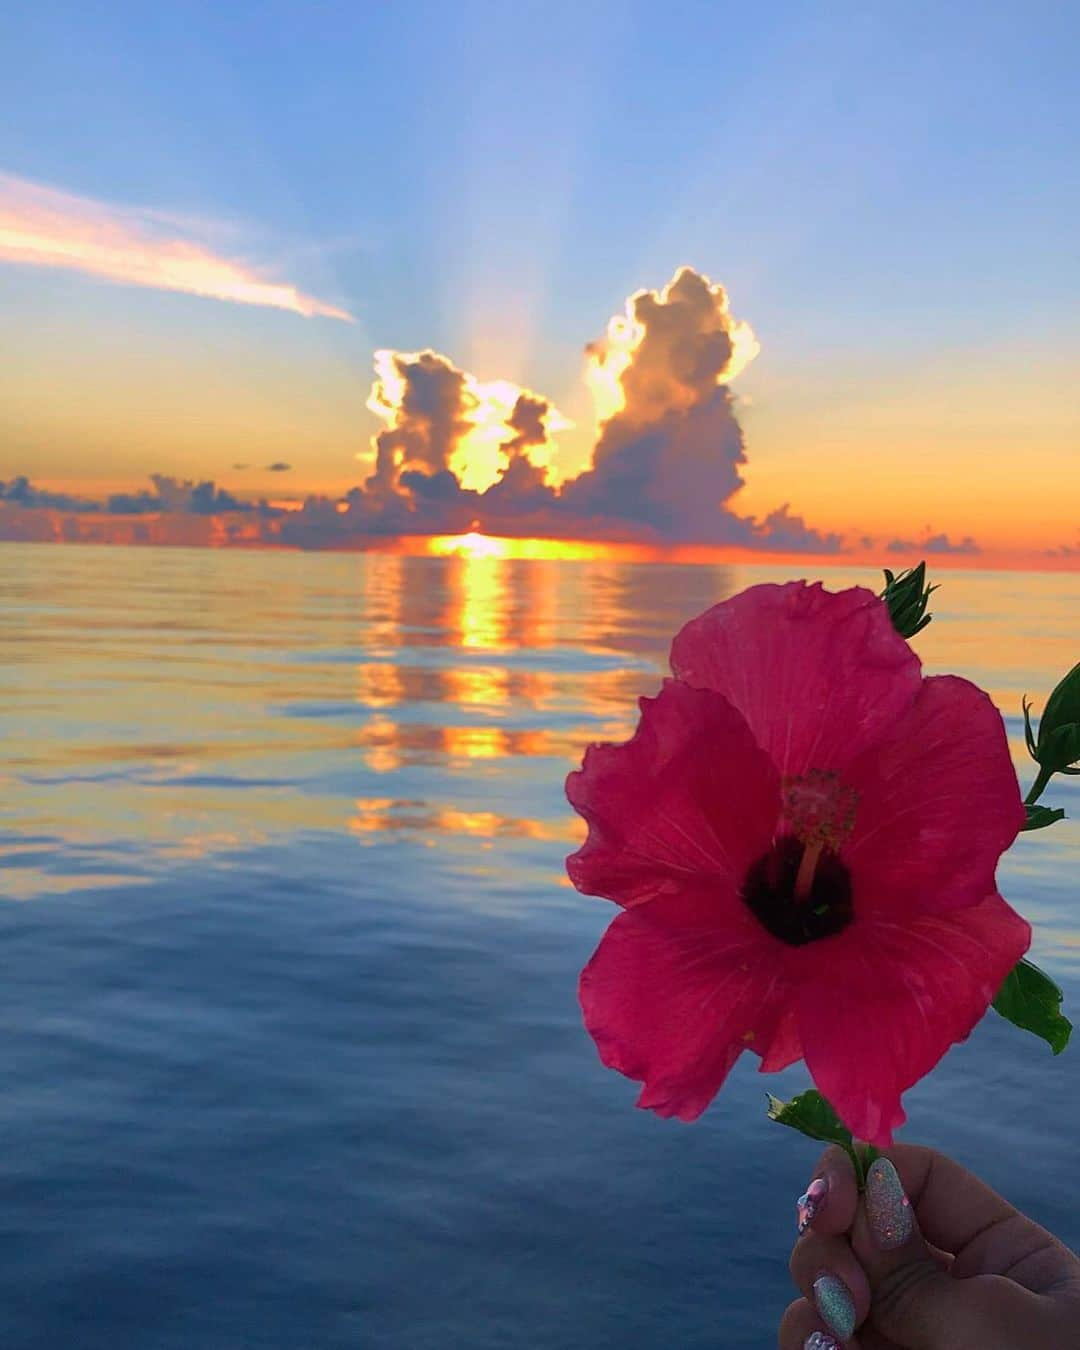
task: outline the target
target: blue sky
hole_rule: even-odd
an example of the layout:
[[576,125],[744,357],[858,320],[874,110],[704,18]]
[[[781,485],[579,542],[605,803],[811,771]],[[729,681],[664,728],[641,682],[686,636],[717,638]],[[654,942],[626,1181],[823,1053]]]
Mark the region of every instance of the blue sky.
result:
[[[0,341],[38,359],[92,341],[134,348],[138,379],[177,360],[195,372],[223,363],[271,396],[286,370],[309,382],[280,415],[302,423],[305,409],[336,397],[357,435],[332,451],[348,460],[371,432],[362,407],[375,347],[434,347],[482,377],[521,380],[581,417],[580,350],[636,288],[661,285],[685,262],[727,285],[734,313],[752,323],[764,352],[743,379],[760,435],[780,464],[798,418],[920,372],[950,371],[957,400],[1001,398],[1008,418],[1047,404],[1077,355],[1077,12],[1067,5],[805,5],[484,3],[59,5],[7,6],[0,28],[6,59],[0,171],[86,197],[196,220],[226,253],[272,269],[358,318],[354,326],[0,265]],[[35,439],[32,410],[22,403],[13,439],[55,476],[78,477],[79,446]],[[1032,413],[1034,439],[1052,442],[1068,416],[1058,404],[1047,431]],[[334,477],[328,451],[312,449],[311,481]]]

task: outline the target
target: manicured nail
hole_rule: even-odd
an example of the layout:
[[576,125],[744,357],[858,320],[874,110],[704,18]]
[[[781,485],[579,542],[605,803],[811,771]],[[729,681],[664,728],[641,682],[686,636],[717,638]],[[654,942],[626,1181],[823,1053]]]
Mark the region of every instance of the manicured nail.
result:
[[910,1204],[894,1165],[886,1158],[877,1158],[868,1171],[866,1181],[866,1201],[867,1215],[872,1235],[878,1247],[887,1250],[895,1249],[909,1240],[913,1230],[913,1218]]
[[815,1331],[808,1336],[804,1343],[803,1350],[841,1350],[839,1342],[827,1332]]
[[805,1193],[798,1198],[797,1202],[798,1233],[801,1237],[824,1205],[828,1190],[828,1183],[825,1178],[820,1177],[813,1180]]
[[837,1276],[827,1273],[818,1278],[813,1285],[814,1300],[819,1314],[837,1338],[844,1342],[850,1338],[855,1328],[856,1313],[853,1298],[846,1285]]

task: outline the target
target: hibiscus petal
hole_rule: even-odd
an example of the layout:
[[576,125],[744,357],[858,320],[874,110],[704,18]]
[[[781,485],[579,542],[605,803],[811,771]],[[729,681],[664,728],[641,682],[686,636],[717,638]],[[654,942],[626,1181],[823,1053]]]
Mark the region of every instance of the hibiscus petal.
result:
[[697,1118],[714,1098],[738,1055],[753,1040],[774,999],[781,996],[783,977],[771,957],[772,942],[749,917],[741,918],[738,905],[732,911],[736,917],[719,925],[701,921],[701,906],[664,898],[646,906],[624,911],[611,924],[580,978],[579,995],[585,1021],[604,1063],[644,1085],[636,1105],[688,1121]]
[[780,1006],[772,1025],[767,1025],[748,1047],[762,1057],[759,1072],[765,1073],[778,1072],[803,1058],[803,1051],[799,1032],[796,1007],[793,1003]]
[[784,774],[801,775],[810,769],[842,769],[862,751],[880,739],[915,698],[920,682],[920,660],[894,629],[886,605],[869,590],[857,587],[834,593],[824,591],[820,582],[754,585],[687,623],[674,639],[670,656],[673,673],[689,684],[721,693],[741,711],[759,744]]
[[751,863],[767,849],[779,812],[779,785],[776,771],[754,741],[744,719],[721,695],[668,680],[655,699],[641,699],[641,722],[633,738],[622,745],[593,745],[587,750],[582,769],[569,775],[566,786],[568,799],[590,825],[587,842],[566,861],[573,884],[584,893],[605,896],[624,906],[640,904],[662,894],[675,894],[700,877],[708,877],[733,892]]
[[818,963],[798,990],[799,1027],[807,1066],[815,1082],[855,1136],[885,1148],[892,1143],[892,1131],[905,1121],[900,1095],[933,1068],[953,1043],[966,1039],[986,1011],[1005,978],[1030,945],[1031,926],[995,891],[978,905],[952,914],[921,914],[900,924],[883,917],[856,924],[839,936],[803,950]]
[[845,773],[845,781],[859,793],[854,829],[841,855],[850,868],[857,908],[952,909],[978,904],[993,888],[999,856],[1012,844],[1024,822],[1025,812],[1001,714],[983,690],[956,675],[926,678],[914,702],[886,740],[855,762]]

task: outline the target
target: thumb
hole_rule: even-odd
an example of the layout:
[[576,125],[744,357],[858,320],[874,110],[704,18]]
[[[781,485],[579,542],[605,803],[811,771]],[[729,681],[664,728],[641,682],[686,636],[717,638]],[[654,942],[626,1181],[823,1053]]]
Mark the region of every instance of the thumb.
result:
[[[902,1350],[955,1350],[959,1346],[979,1346],[981,1350],[1001,1350],[1029,1343],[1044,1319],[1038,1296],[999,1274],[977,1274],[957,1279],[957,1270],[947,1271],[924,1238],[919,1221],[924,1214],[931,1222],[948,1207],[951,1234],[931,1233],[947,1252],[957,1252],[963,1244],[955,1239],[963,1228],[974,1234],[982,1224],[995,1224],[1017,1212],[970,1173],[929,1150],[903,1150],[922,1157],[897,1159],[905,1168],[914,1199],[910,1199],[898,1169],[888,1157],[878,1158],[870,1168],[851,1234],[852,1247],[867,1275],[871,1290],[870,1326]],[[943,1184],[949,1194],[939,1193]]]

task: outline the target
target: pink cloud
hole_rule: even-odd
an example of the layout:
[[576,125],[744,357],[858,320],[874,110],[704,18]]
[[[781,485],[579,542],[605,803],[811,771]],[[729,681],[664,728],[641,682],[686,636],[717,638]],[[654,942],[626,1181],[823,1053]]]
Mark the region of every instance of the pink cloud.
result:
[[321,316],[351,322],[353,317],[344,310],[305,293],[291,283],[271,279],[247,263],[218,254],[167,216],[153,211],[105,204],[0,172],[0,262],[75,271],[118,283],[197,295],[237,303],[282,309],[307,317]]

